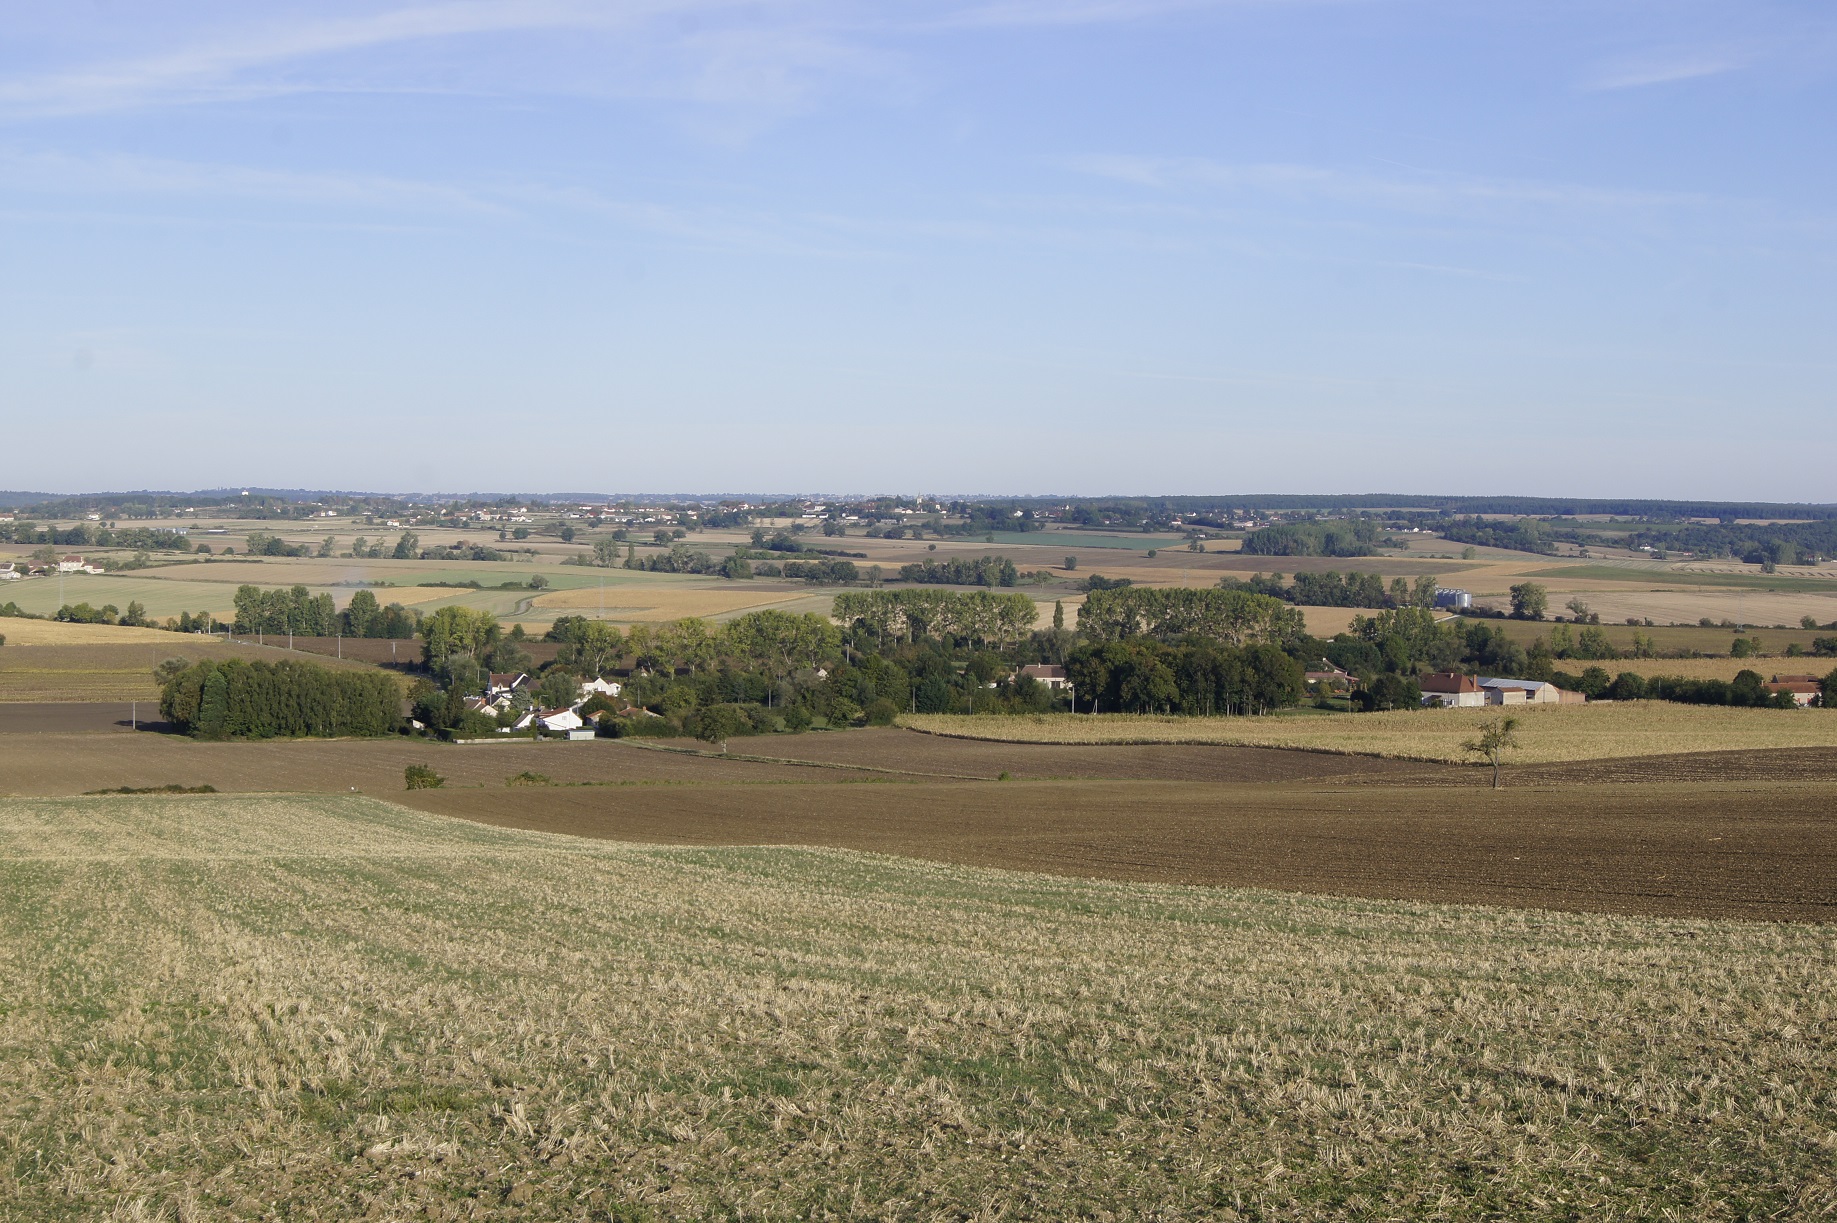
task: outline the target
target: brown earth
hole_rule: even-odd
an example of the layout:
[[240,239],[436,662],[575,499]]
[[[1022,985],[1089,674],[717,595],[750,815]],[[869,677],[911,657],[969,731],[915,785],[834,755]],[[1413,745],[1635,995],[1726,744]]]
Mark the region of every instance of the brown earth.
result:
[[[1210,747],[1064,747],[951,740],[893,730],[734,739],[727,759],[698,745],[607,741],[449,745],[413,740],[200,743],[164,734],[41,733],[0,736],[0,793],[58,795],[125,786],[211,785],[224,792],[367,792],[424,810],[488,823],[607,839],[686,844],[804,844],[834,846],[968,864],[1135,881],[1258,887],[1370,897],[1681,916],[1837,921],[1837,750],[1718,753],[1508,769],[1508,789],[1490,792],[1483,770],[1265,749]],[[402,769],[424,762],[449,779],[442,790],[404,792]],[[507,788],[505,779],[524,770],[547,775],[555,786]],[[101,706],[74,716],[116,729]]]
[[0,736],[31,734],[35,735],[117,731],[128,732],[138,727],[145,729],[164,729],[155,700],[134,702],[0,702]]
[[742,796],[725,786],[410,792],[394,799],[417,809],[498,825],[610,839],[660,843],[823,845],[999,868],[1136,881],[1267,888],[1362,897],[1672,916],[1837,921],[1837,784],[1767,783],[1596,786],[1468,791],[1324,784],[1220,786],[1186,782],[812,783],[749,788]]

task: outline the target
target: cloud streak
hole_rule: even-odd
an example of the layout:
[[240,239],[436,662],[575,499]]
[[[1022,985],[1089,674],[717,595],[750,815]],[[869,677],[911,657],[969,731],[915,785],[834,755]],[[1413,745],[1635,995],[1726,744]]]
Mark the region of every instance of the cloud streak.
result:
[[1289,163],[1228,163],[1199,158],[1162,158],[1121,155],[1090,155],[1066,159],[1060,164],[1081,174],[1158,190],[1193,188],[1250,193],[1423,212],[1438,212],[1478,206],[1522,205],[1570,209],[1615,210],[1699,207],[1715,201],[1698,194],[1603,188],[1580,184],[1428,173],[1410,179],[1328,167]]
[[1746,69],[1753,61],[1750,55],[1729,50],[1673,53],[1621,61],[1601,68],[1581,86],[1585,91],[1598,92],[1641,88],[1717,76]]
[[156,55],[0,83],[0,108],[17,115],[81,113],[129,108],[160,102],[182,102],[311,91],[320,87],[307,82],[266,77],[249,80],[250,74],[322,58],[413,42],[518,33],[616,30],[665,14],[704,11],[723,7],[719,0],[632,0],[626,3],[584,3],[579,0],[463,0],[459,3],[400,8],[359,16],[273,24]]

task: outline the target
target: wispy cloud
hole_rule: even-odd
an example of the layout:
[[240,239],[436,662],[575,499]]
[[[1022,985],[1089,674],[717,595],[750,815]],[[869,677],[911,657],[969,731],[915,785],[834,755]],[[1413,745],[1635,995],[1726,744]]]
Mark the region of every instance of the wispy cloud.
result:
[[410,42],[523,32],[614,29],[660,15],[723,7],[717,0],[631,0],[625,3],[589,3],[582,0],[462,0],[456,3],[399,8],[353,17],[272,23],[161,53],[95,66],[0,82],[0,109],[15,113],[75,113],[126,108],[151,103],[296,92],[318,88],[313,84],[263,72],[321,58]]
[[1711,203],[1702,195],[1595,187],[1581,184],[1425,172],[1408,177],[1373,174],[1357,170],[1290,163],[1229,163],[1200,158],[1161,158],[1121,155],[1091,155],[1066,159],[1060,164],[1082,174],[1158,189],[1200,188],[1324,200],[1416,211],[1440,211],[1464,205],[1531,205],[1582,209],[1645,209]]
[[1673,51],[1623,59],[1602,65],[1583,83],[1582,88],[1591,91],[1610,91],[1660,85],[1727,74],[1749,67],[1754,58],[1752,53],[1731,49]]
[[937,27],[1036,27],[1123,23],[1150,19],[1180,12],[1254,3],[1259,0],[995,0],[995,2],[966,7],[946,14],[928,23]]
[[[1274,0],[980,0],[947,7],[934,0],[457,0],[392,7],[337,17],[273,17],[224,33],[172,38],[164,51],[0,80],[0,117],[22,118],[329,91],[442,90],[423,81],[404,82],[404,57],[383,61],[362,53],[410,44],[469,39],[494,40],[464,71],[490,75],[495,61],[506,92],[660,93],[659,76],[671,75],[670,92],[688,101],[714,103],[794,102],[811,92],[814,82],[839,77],[888,76],[899,39],[942,29],[1065,26],[1137,22],[1190,10],[1278,2]],[[506,37],[582,34],[561,56],[545,56],[546,75],[532,80],[512,56],[498,55]],[[555,65],[583,52],[591,62],[575,76]],[[619,72],[631,79],[607,84]]]

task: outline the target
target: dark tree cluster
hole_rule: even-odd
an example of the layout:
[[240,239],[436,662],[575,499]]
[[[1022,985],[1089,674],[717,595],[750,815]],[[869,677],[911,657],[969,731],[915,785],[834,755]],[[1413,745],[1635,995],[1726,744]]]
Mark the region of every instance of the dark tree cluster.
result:
[[1014,563],[1006,557],[986,555],[977,559],[956,557],[941,560],[930,560],[900,566],[899,579],[909,583],[995,587],[1014,587],[1019,579],[1019,573]]
[[390,674],[368,671],[339,671],[291,659],[278,662],[204,661],[189,666],[167,680],[162,691],[161,711],[183,733],[206,739],[294,737],[374,736],[392,733],[401,722],[399,685]]
[[1254,531],[1245,537],[1242,549],[1246,554],[1280,556],[1331,556],[1348,557],[1373,555],[1376,550],[1376,525],[1368,520],[1360,520],[1281,523]]

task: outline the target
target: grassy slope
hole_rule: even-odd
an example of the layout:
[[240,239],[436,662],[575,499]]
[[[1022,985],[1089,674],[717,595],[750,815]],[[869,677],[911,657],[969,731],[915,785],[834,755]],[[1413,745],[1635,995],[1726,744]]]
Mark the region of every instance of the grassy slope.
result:
[[1833,1001],[1830,933],[1819,927],[1667,922],[1077,882],[805,850],[661,850],[492,831],[356,798],[19,800],[1,807],[0,1218],[339,1218],[360,1217],[740,1217],[1577,1218],[1808,1215],[1833,1202]]
[[969,738],[1042,743],[1185,743],[1292,748],[1446,762],[1472,760],[1461,745],[1475,736],[1482,722],[1504,713],[1519,718],[1520,749],[1508,757],[1517,763],[1543,763],[1712,751],[1837,746],[1837,709],[1772,710],[1710,707],[1643,701],[1562,706],[1410,710],[1376,714],[1211,718],[1062,714],[1023,716],[905,715],[899,721],[912,729]]

